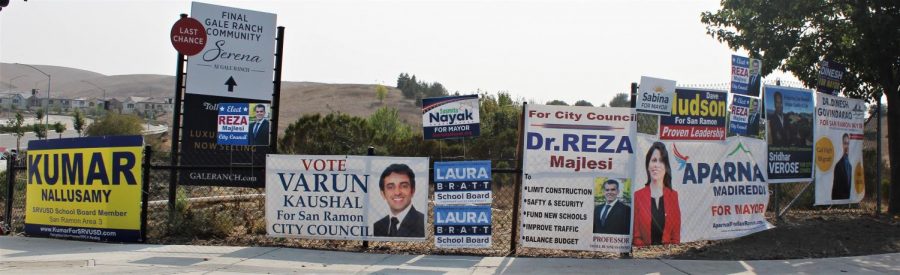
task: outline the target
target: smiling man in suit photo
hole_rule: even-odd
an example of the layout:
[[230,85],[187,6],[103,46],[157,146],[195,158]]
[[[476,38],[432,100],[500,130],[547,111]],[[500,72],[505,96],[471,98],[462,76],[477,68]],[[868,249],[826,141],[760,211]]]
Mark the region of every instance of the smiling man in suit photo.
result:
[[631,210],[630,206],[618,200],[618,196],[621,191],[620,184],[618,181],[611,179],[604,182],[603,187],[605,202],[604,204],[595,206],[594,215],[594,222],[593,233],[616,234],[625,235],[630,234]]

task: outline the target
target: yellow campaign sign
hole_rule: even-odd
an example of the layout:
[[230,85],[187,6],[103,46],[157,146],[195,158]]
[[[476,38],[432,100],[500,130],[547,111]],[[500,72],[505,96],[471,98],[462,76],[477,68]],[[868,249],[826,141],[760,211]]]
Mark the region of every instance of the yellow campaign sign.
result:
[[[83,238],[99,240],[129,241],[132,236],[139,236],[141,227],[142,158],[143,142],[140,136],[132,137],[97,137],[40,141],[44,143],[30,143],[26,161],[27,173],[26,206],[26,233],[37,235],[60,235],[66,237],[83,237],[85,231],[95,233],[101,238]],[[74,232],[71,228],[86,228],[105,229],[100,231],[84,230]]]

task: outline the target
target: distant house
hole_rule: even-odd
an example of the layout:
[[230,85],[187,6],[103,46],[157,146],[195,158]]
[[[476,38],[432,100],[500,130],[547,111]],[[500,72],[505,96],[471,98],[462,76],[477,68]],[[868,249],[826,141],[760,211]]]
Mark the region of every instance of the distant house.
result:
[[119,99],[115,98],[110,100],[110,109],[118,112],[122,114],[150,115],[154,116],[166,113],[172,112],[173,108],[172,98],[160,98],[138,97],[133,96],[123,99]]
[[5,110],[24,110],[28,108],[28,99],[29,93],[12,92],[7,93],[0,93],[0,109]]
[[122,114],[123,113],[124,105],[125,105],[123,101],[117,98],[113,98],[109,99],[109,110],[112,111]]
[[147,98],[142,101],[136,103],[136,113],[144,115],[157,116],[165,113],[172,112],[173,106],[171,98]]
[[143,102],[150,98],[144,97],[138,97],[133,96],[126,98],[122,101],[121,105],[120,114],[139,114],[139,103]]
[[72,109],[77,110],[82,110],[87,109],[89,108],[88,104],[90,100],[85,98],[72,98],[70,104]]

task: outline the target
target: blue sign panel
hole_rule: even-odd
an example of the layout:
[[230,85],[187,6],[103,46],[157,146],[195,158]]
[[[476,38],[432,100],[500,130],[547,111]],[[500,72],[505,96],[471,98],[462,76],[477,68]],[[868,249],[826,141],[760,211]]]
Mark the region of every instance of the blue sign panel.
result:
[[491,206],[487,205],[481,206],[434,206],[434,227],[435,243],[436,247],[447,248],[483,248],[491,246],[492,223]]
[[489,204],[492,202],[491,183],[491,163],[488,159],[483,161],[434,162],[434,169],[435,195],[435,204]]

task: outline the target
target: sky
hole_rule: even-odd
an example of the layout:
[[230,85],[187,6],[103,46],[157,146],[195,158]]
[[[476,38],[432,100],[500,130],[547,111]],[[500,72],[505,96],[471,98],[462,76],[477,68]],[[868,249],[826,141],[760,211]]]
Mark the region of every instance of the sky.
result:
[[[716,84],[730,82],[730,58],[732,54],[747,55],[746,50],[734,51],[709,36],[700,20],[700,12],[718,10],[718,0],[692,1],[601,0],[595,1],[288,1],[227,1],[208,0],[200,2],[277,14],[277,25],[286,27],[283,80],[334,83],[381,84],[395,86],[399,73],[413,74],[421,81],[442,83],[449,91],[462,93],[507,91],[515,97],[540,103],[558,98],[571,104],[581,99],[595,104],[606,103],[617,93],[628,92],[631,82],[639,82],[642,75],[676,80],[679,85]],[[190,14],[191,1],[38,0],[30,1],[13,0],[0,13],[0,62],[73,67],[108,75],[139,74],[175,75],[176,53],[169,39],[170,29],[181,13]],[[765,78],[797,81],[792,75],[776,71]]]

